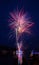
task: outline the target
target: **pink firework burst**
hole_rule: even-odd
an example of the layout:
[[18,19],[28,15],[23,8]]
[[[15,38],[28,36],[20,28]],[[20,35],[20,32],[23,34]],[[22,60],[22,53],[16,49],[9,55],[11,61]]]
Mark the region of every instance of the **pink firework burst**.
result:
[[[18,57],[18,62],[19,60],[21,65],[22,63],[22,57],[23,51],[21,50],[22,46],[22,44],[18,43],[19,38],[22,33],[25,32],[29,34],[31,33],[30,28],[31,28],[33,24],[34,23],[30,22],[29,18],[27,18],[27,14],[25,13],[21,10],[22,11],[12,12],[10,13],[10,17],[11,16],[9,20],[10,24],[9,25],[12,31],[14,28],[16,31],[16,40],[18,51],[16,53]],[[18,33],[19,33],[19,34],[18,35]],[[12,36],[12,35],[11,34],[11,36]]]
[[11,12],[10,14],[11,18],[9,20],[10,24],[8,25],[10,26],[12,30],[16,28],[18,29],[18,33],[22,33],[25,32],[29,34],[31,33],[30,30],[30,29],[33,24],[33,23],[29,21],[29,18],[27,18],[27,14],[23,13],[23,11],[19,11],[15,12]]

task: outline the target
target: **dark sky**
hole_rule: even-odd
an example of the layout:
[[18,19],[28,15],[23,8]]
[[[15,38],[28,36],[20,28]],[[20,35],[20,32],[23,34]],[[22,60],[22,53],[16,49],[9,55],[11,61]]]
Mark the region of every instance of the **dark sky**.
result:
[[[11,38],[9,41],[9,36],[8,35],[10,31],[9,27],[8,26],[9,22],[8,24],[9,13],[14,10],[17,9],[18,6],[19,11],[22,7],[26,13],[26,10],[29,14],[29,16],[31,16],[32,23],[33,21],[35,23],[32,29],[33,33],[32,31],[32,35],[28,36],[29,37],[24,36],[24,41],[29,41],[24,43],[28,43],[28,45],[32,48],[39,48],[39,0],[0,0],[0,45],[2,45],[6,46],[4,45],[13,47],[13,44],[15,47],[15,41],[16,41],[14,37],[13,41]],[[13,34],[14,34],[14,33],[13,32]]]

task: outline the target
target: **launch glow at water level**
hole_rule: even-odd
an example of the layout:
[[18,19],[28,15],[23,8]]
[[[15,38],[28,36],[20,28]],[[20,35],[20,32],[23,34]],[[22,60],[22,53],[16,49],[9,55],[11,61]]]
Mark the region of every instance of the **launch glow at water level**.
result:
[[18,51],[17,49],[16,54],[18,57],[18,64],[22,64],[22,60],[23,52],[21,48],[22,48],[22,44],[17,44]]

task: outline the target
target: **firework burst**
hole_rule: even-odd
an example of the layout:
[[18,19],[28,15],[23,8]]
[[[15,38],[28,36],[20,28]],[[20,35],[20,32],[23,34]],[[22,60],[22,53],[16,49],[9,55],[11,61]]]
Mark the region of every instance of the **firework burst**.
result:
[[[22,33],[25,32],[29,34],[31,33],[30,29],[33,24],[33,23],[29,21],[29,18],[27,18],[27,14],[26,14],[21,10],[22,11],[12,12],[10,13],[10,17],[11,16],[9,20],[10,24],[9,25],[12,31],[14,28],[16,32],[16,40],[18,51],[16,52],[18,56],[18,62],[20,61],[20,65],[21,63],[22,65],[22,55],[23,53],[21,49],[22,48],[22,44],[18,43],[19,38]],[[12,35],[11,34],[11,36],[12,36]],[[18,63],[18,64],[19,64],[19,63]]]
[[33,23],[29,21],[29,18],[27,18],[27,14],[23,13],[23,11],[16,11],[18,12],[10,13],[11,18],[9,20],[10,24],[8,25],[10,26],[12,30],[17,28],[18,29],[18,33],[20,33],[20,34],[24,32],[28,33],[28,34],[32,33],[30,31],[30,29],[33,24]]

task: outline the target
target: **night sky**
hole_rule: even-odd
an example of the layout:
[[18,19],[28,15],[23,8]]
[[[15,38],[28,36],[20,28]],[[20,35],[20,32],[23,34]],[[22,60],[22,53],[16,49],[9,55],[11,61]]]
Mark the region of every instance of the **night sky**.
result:
[[[17,9],[18,6],[19,11],[22,7],[26,13],[26,10],[29,14],[30,17],[31,15],[31,19],[33,23],[34,21],[34,26],[31,28],[32,32],[32,34],[28,36],[25,34],[24,35],[24,45],[25,45],[29,44],[27,45],[31,48],[39,48],[39,0],[0,0],[0,45],[7,46],[14,47],[16,43],[15,40],[16,42],[15,36],[13,39],[9,39],[9,35],[10,29],[8,25],[9,25],[8,20],[10,15],[8,14],[11,12],[16,9]],[[13,35],[14,37],[14,32]]]

